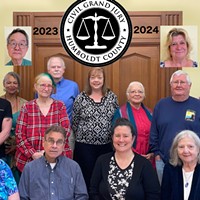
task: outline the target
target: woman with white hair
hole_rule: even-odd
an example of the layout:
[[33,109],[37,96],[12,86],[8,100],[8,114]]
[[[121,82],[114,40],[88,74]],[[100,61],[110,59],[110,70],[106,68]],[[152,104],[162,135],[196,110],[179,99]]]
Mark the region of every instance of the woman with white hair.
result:
[[161,189],[161,199],[164,200],[200,200],[200,153],[200,139],[197,134],[192,131],[188,130],[183,130],[177,134],[173,141],[170,151],[170,158],[169,163],[165,165],[164,169],[162,182]]
[[126,92],[127,98],[127,103],[123,105],[118,109],[116,111],[114,116],[113,123],[119,118],[124,118],[129,119],[129,120],[132,124],[136,132],[136,138],[133,144],[134,151],[142,155],[148,159],[152,158],[153,154],[148,152],[149,148],[149,139],[150,129],[152,117],[151,111],[142,103],[145,97],[145,91],[144,87],[142,83],[137,81],[135,81],[130,83],[128,87]]

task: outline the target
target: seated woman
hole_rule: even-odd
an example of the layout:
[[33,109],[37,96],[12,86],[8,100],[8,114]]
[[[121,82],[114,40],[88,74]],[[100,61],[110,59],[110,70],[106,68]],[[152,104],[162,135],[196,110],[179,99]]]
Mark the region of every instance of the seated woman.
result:
[[190,53],[192,49],[191,42],[187,32],[184,29],[180,28],[172,28],[174,29],[170,30],[167,36],[165,47],[166,59],[166,60],[161,62],[160,65],[160,67],[196,67],[198,66],[197,62],[190,59]]
[[5,200],[20,200],[18,190],[17,185],[11,171],[9,167],[4,161],[0,159],[0,199]]
[[115,151],[113,152],[102,155],[98,158],[93,172],[91,180],[90,191],[89,191],[91,200],[110,200],[114,199],[135,200],[160,200],[160,187],[158,179],[156,172],[151,164],[149,160],[138,154],[132,151],[132,146],[135,139],[135,134],[134,129],[132,125],[128,119],[122,118],[116,119],[116,121],[112,129],[112,140]]
[[170,159],[169,163],[165,165],[164,169],[162,182],[161,187],[161,200],[200,200],[200,160],[200,139],[198,135],[192,131],[188,130],[184,130],[177,134],[173,141],[170,151]]

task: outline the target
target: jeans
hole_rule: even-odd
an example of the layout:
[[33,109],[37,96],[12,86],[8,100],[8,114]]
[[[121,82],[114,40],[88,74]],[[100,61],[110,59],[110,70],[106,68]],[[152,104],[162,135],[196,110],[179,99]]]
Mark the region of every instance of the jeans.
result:
[[156,169],[158,177],[160,184],[161,185],[163,173],[164,168],[165,164],[161,158],[160,160],[156,160]]

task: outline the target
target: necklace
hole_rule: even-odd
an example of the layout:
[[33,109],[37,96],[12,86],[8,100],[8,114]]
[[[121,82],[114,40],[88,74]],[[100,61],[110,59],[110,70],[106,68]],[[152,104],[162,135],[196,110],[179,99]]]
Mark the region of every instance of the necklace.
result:
[[191,182],[192,180],[190,182],[190,180],[193,176],[194,171],[189,172],[185,172],[184,168],[183,170],[184,180],[184,184],[185,188],[187,188]]

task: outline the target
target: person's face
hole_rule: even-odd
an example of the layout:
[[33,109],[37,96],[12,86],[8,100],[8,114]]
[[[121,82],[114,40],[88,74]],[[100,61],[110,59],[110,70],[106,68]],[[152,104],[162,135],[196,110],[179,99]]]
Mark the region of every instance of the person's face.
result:
[[187,82],[186,77],[185,75],[178,75],[180,76],[175,75],[173,78],[171,85],[171,90],[172,96],[177,97],[181,96],[186,97],[188,97],[190,92],[191,85]]
[[142,85],[136,84],[135,84],[131,86],[128,92],[127,97],[128,101],[132,104],[134,105],[135,104],[140,104],[144,99],[145,95],[142,87],[140,86]]
[[12,60],[22,60],[24,56],[25,56],[28,49],[28,46],[26,38],[22,33],[15,33],[10,37],[9,44],[7,46],[8,53]]
[[48,73],[51,74],[54,79],[60,79],[62,78],[65,71],[64,65],[63,67],[62,64],[59,58],[52,58],[48,69]]
[[178,35],[173,37],[172,38],[172,42],[170,46],[170,53],[172,57],[172,59],[183,59],[187,57],[188,51],[187,44],[183,36],[182,35]]
[[39,97],[47,98],[50,97],[51,94],[53,89],[52,83],[51,79],[47,76],[43,76],[39,79],[38,80],[36,84],[35,82],[35,89],[38,94],[38,98]]
[[187,136],[183,138],[178,142],[178,145],[177,150],[179,158],[181,159],[183,163],[188,164],[196,164],[197,162],[199,151],[199,150],[196,145],[194,140],[191,138]]
[[114,146],[116,152],[127,152],[131,150],[132,148],[133,143],[134,139],[134,137],[132,135],[130,127],[126,126],[117,126],[114,131],[114,133],[112,137],[113,142],[113,146]]
[[90,80],[90,85],[92,89],[93,90],[97,90],[102,89],[104,80],[103,74],[102,72],[98,72],[96,73],[91,73]]
[[11,95],[16,94],[14,93],[18,92],[19,86],[18,82],[16,81],[18,80],[13,77],[14,76],[8,75],[5,80],[4,85],[4,86],[6,93],[10,94]]
[[65,141],[64,137],[61,133],[57,132],[51,132],[45,136],[43,144],[45,153],[45,156],[48,162],[52,163],[55,162],[57,157],[62,154],[62,153],[64,149]]

